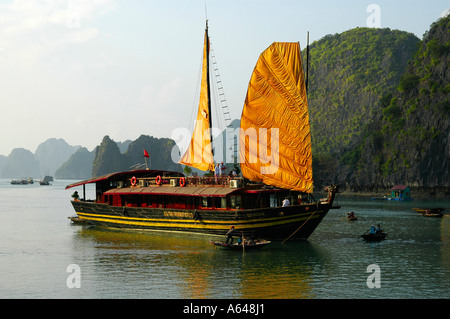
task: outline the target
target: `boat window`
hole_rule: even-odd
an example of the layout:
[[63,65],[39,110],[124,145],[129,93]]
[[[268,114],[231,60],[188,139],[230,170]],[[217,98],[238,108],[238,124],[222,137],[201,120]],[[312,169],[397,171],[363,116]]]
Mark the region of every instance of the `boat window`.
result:
[[221,208],[227,208],[227,202],[226,197],[222,197],[221,200]]
[[226,198],[224,197],[216,197],[214,198],[213,199],[214,207],[217,208],[221,208],[225,209],[227,206]]
[[202,197],[202,207],[206,207],[210,206],[209,203],[208,197]]
[[270,207],[277,207],[278,205],[277,201],[277,197],[276,194],[270,194]]
[[236,196],[232,195],[231,197],[230,195],[230,199],[231,205],[230,205],[232,209],[236,209],[240,208],[241,204],[241,196]]

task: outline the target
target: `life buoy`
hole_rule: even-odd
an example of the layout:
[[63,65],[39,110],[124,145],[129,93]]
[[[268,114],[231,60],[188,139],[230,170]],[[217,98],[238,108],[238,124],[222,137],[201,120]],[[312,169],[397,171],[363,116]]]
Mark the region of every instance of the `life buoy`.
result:
[[183,187],[184,187],[186,182],[184,177],[181,177],[180,180],[180,186]]
[[134,175],[131,179],[131,185],[134,186],[136,185],[137,181],[136,177]]
[[155,180],[157,185],[160,185],[161,183],[161,177],[159,174],[156,178],[156,180]]

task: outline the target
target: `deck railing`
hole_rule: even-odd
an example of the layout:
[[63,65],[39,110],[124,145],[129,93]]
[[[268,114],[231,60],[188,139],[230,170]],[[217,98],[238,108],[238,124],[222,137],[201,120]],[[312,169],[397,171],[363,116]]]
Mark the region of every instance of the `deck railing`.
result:
[[226,176],[201,176],[203,177],[195,176],[185,177],[163,176],[159,176],[157,177],[143,177],[134,179],[132,178],[129,180],[131,185],[137,187],[144,187],[152,185],[171,185],[172,181],[176,181],[174,186],[205,186],[226,187],[230,187],[230,181],[235,180],[237,181],[238,185],[243,185],[244,180],[242,177]]

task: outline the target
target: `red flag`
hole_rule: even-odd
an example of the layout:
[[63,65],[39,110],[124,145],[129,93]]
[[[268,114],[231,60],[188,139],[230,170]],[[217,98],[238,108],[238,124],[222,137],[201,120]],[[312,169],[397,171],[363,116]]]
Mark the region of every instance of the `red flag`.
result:
[[144,148],[144,157],[149,158],[149,154]]

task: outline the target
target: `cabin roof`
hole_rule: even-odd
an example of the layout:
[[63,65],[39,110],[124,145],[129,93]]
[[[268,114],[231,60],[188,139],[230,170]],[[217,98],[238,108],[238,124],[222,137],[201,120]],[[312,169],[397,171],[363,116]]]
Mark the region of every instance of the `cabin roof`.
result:
[[392,187],[391,190],[391,191],[398,190],[404,190],[409,187],[406,185],[396,185]]
[[97,182],[110,179],[113,180],[117,180],[124,177],[131,178],[132,176],[141,177],[145,176],[146,177],[155,177],[159,175],[163,176],[164,175],[177,176],[181,177],[184,176],[182,173],[170,171],[156,170],[131,170],[133,171],[117,172],[108,174],[81,181],[68,185],[64,188],[67,189],[74,187]]
[[121,195],[134,195],[132,194],[141,195],[165,195],[188,196],[195,196],[220,197],[224,197],[230,194],[237,192],[242,189],[238,188],[221,187],[203,186],[204,187],[196,186],[174,187],[173,186],[166,185],[162,186],[134,187],[117,188],[111,189],[103,193],[106,195],[116,194]]

